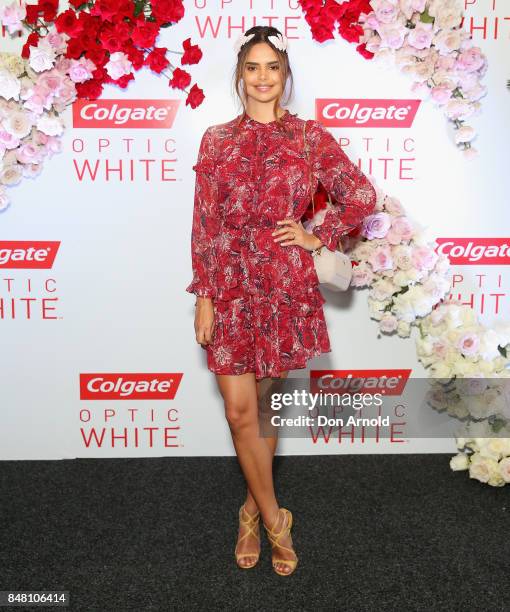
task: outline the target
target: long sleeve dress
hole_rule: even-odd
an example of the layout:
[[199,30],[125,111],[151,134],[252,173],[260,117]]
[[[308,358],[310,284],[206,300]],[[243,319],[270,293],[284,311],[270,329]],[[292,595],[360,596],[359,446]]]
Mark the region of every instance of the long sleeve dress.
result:
[[[281,227],[275,221],[290,218],[299,222],[310,202],[310,170],[303,144],[303,120],[286,110],[279,122],[261,123],[243,114],[228,122],[208,127],[201,140],[195,171],[196,177],[191,240],[193,279],[185,291],[214,300],[215,326],[212,344],[206,346],[208,370],[218,374],[241,374],[254,371],[256,380],[266,377],[278,377],[282,371],[305,368],[311,357],[332,351],[322,306],[325,300],[321,294],[311,252],[298,245],[283,246],[270,234]],[[312,173],[312,188],[314,194],[319,181],[339,204],[326,212],[323,223],[312,230],[329,249],[334,250],[341,236],[356,227],[374,210],[376,195],[373,186],[357,166],[351,162],[331,133],[316,120],[307,120],[306,137]]]

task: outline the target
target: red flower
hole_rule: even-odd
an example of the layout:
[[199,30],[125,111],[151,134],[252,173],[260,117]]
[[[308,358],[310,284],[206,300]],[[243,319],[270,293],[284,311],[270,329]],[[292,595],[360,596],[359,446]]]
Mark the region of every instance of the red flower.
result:
[[190,37],[184,41],[182,45],[184,50],[184,54],[181,58],[181,65],[188,64],[195,64],[199,62],[202,57],[202,52],[198,45],[192,45]]
[[90,80],[80,83],[75,84],[76,89],[78,98],[96,99],[100,97],[103,89],[103,85],[99,82],[94,79],[90,79]]
[[64,57],[75,59],[79,59],[85,50],[79,38],[71,38],[67,43],[67,49]]
[[82,24],[78,20],[73,10],[69,9],[57,16],[54,23],[56,28],[59,33],[63,33],[67,34],[71,37],[79,35],[82,29]]
[[169,65],[169,61],[166,57],[167,48],[159,48],[155,47],[151,53],[149,53],[145,59],[144,64],[149,66],[151,70],[159,74]]
[[182,0],[152,0],[151,3],[152,11],[152,15],[159,24],[168,23],[177,23],[184,15],[184,8]]
[[132,35],[132,42],[139,47],[153,47],[160,30],[160,27],[154,22],[146,22],[143,18],[139,18],[134,24]]
[[[197,84],[194,84],[191,89],[187,97],[186,101],[186,105],[190,104],[191,108],[195,108],[202,103],[205,97],[202,89],[198,88]],[[180,70],[177,67],[176,70]]]
[[144,64],[144,52],[141,50],[133,46],[129,46],[122,49],[126,54],[131,62],[135,70],[139,70]]
[[43,13],[43,17],[46,22],[50,22],[54,21],[58,11],[58,0],[44,0],[39,2],[40,9]]
[[112,22],[117,18],[121,20],[126,17],[131,18],[134,16],[135,3],[128,0],[96,0],[96,1],[90,11],[91,15],[100,17],[104,20]]
[[169,86],[176,88],[183,89],[189,85],[191,81],[191,75],[187,72],[177,67],[173,70],[173,75],[171,80],[169,80]]
[[69,0],[69,3],[76,9],[83,4],[84,4],[85,0]]
[[363,28],[359,25],[347,22],[342,20],[339,24],[338,29],[339,34],[347,41],[353,43],[357,43],[360,39],[364,32]]
[[315,40],[319,42],[323,42],[330,39],[335,39],[331,29],[322,25],[318,24],[319,25],[313,25],[311,29],[312,36]]
[[109,75],[104,67],[101,66],[95,69],[92,74],[95,80],[101,83],[107,82],[106,81]]
[[40,10],[38,5],[34,5],[26,5],[26,14],[25,21],[30,24],[35,24],[38,18],[38,17]]
[[99,46],[95,46],[90,48],[85,51],[85,57],[91,60],[97,67],[102,66],[107,62],[108,56],[106,50],[105,50]]
[[38,42],[40,38],[39,34],[36,32],[32,32],[28,37],[22,49],[21,56],[27,60],[30,56],[30,46],[37,46]]
[[374,57],[374,53],[367,50],[366,47],[366,43],[362,43],[356,47],[356,49],[363,57],[367,59],[371,59]]
[[133,73],[129,73],[129,74],[123,76],[116,80],[110,79],[107,81],[117,85],[122,88],[125,89],[130,81],[134,79],[134,77]]

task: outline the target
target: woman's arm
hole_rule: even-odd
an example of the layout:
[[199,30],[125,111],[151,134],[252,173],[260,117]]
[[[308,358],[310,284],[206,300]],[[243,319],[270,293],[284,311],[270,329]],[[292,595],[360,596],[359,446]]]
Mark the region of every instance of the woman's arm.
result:
[[320,122],[313,120],[313,127],[310,131],[312,166],[313,172],[337,203],[326,212],[323,223],[314,227],[312,232],[328,249],[333,250],[337,248],[340,237],[359,225],[367,215],[371,214],[375,206],[376,200],[376,192],[369,180],[355,164],[351,162],[331,133],[320,123]]
[[220,229],[220,220],[218,210],[218,200],[215,159],[211,128],[209,127],[204,133],[200,144],[197,162],[193,167],[196,173],[191,242],[193,280],[185,290],[199,297],[214,298],[216,294],[216,278],[217,264],[214,240]]

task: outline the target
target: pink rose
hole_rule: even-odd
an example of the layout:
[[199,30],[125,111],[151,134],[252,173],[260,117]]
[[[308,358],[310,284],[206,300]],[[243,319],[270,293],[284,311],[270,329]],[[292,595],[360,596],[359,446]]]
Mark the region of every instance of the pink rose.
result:
[[375,15],[379,22],[384,24],[388,24],[394,22],[398,16],[399,12],[398,0],[371,0],[371,5],[374,10]]
[[469,356],[474,355],[477,353],[480,344],[480,340],[478,336],[473,332],[467,332],[460,337],[457,344],[457,347],[463,355]]
[[413,47],[417,49],[428,49],[431,45],[432,40],[433,36],[432,25],[431,23],[425,23],[419,22],[417,26],[410,32],[407,39],[407,43]]
[[114,80],[121,78],[121,77],[130,73],[132,68],[132,64],[127,55],[122,52],[116,52],[112,54],[111,53],[109,62],[105,64],[105,68],[110,77]]
[[82,83],[87,80],[93,77],[93,71],[96,70],[96,65],[90,60],[86,58],[80,58],[80,60],[72,60],[71,65],[69,69],[69,76],[72,81],[76,83]]
[[393,218],[391,228],[392,234],[400,236],[399,242],[409,240],[413,237],[413,226],[409,219],[405,216],[399,216]]
[[379,327],[382,332],[386,333],[390,333],[396,330],[398,325],[398,319],[392,314],[387,313],[379,320]]
[[452,89],[445,84],[440,85],[436,86],[431,89],[431,97],[437,104],[441,105],[446,103],[452,96]]
[[412,258],[413,263],[414,267],[421,271],[422,270],[432,270],[438,258],[438,254],[434,251],[426,246],[419,246],[413,249]]
[[38,147],[32,143],[24,144],[16,150],[16,156],[19,162],[26,164],[32,164],[41,162],[41,157],[40,152]]
[[385,246],[379,246],[374,249],[368,260],[371,265],[374,272],[384,270],[388,270],[393,268],[393,261],[391,255],[390,249]]
[[459,70],[464,70],[468,72],[472,72],[476,71],[480,69],[485,65],[486,59],[482,53],[480,47],[473,47],[462,52],[457,59],[456,65]]
[[10,35],[23,30],[23,25],[21,22],[26,16],[26,8],[24,4],[20,4],[16,1],[10,5],[2,8],[0,8],[0,21],[8,30]]

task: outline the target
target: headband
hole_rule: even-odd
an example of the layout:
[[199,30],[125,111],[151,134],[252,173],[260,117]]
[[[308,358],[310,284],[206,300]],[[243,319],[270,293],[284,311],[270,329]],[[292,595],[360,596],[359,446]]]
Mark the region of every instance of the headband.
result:
[[[288,42],[288,38],[281,34],[276,35],[271,35],[267,37],[273,46],[283,52],[287,50]],[[234,50],[238,55],[243,45],[251,40],[255,36],[255,32],[246,36],[243,34],[239,36],[234,45]]]

